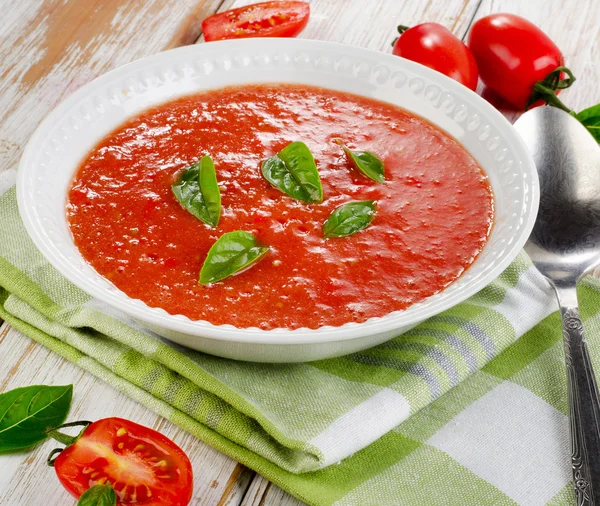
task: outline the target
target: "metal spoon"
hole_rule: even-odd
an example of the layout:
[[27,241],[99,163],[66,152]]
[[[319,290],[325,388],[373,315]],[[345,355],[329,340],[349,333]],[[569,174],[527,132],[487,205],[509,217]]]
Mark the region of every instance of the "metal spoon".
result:
[[576,281],[600,262],[600,147],[586,129],[568,113],[553,107],[538,107],[524,114],[514,125],[533,155],[540,178],[541,196],[539,213],[532,233],[524,248],[537,268],[552,284],[557,294],[562,316],[567,373],[573,476],[577,505],[600,505],[600,397],[585,339],[577,302]]

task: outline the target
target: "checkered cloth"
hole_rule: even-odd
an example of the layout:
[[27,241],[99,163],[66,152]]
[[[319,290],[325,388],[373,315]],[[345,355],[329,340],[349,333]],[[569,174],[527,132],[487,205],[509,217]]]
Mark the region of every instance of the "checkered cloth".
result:
[[[524,254],[520,256],[496,281],[462,304],[377,347],[344,357],[305,364],[261,364],[230,361],[175,346],[148,332],[125,315],[94,300],[59,275],[33,246],[19,219],[13,185],[15,172],[0,175],[0,316],[17,329],[256,471],[311,505],[387,506],[398,505],[553,505],[573,503],[570,466],[565,369],[559,316],[551,289]],[[578,288],[595,367],[600,371],[600,347],[595,337],[600,329],[600,282],[588,277]]]

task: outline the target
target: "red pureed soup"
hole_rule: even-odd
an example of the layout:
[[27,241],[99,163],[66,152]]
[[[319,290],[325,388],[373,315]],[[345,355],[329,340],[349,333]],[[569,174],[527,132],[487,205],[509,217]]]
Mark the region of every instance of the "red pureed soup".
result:
[[[267,329],[332,326],[361,321],[401,310],[438,292],[458,278],[472,264],[486,242],[493,222],[493,200],[490,185],[480,166],[458,142],[423,119],[395,106],[347,93],[307,86],[278,84],[231,87],[188,96],[156,107],[129,120],[99,143],[79,167],[68,196],[67,215],[75,243],[87,261],[126,294],[172,313],[220,324]],[[261,175],[260,164],[293,141],[304,141],[313,153],[322,182],[324,201],[311,204],[295,200],[270,185]],[[223,233],[236,230],[249,231],[271,248],[264,258],[247,270],[211,285],[200,285],[197,278],[209,249]],[[213,158],[222,198],[221,220],[215,229],[205,224],[184,209],[170,190],[182,171],[205,154]],[[378,209],[370,227],[348,237],[323,238],[323,224],[338,205],[356,200],[375,200]],[[372,151],[384,161],[386,181],[381,184],[365,177],[350,162],[334,139],[340,139],[351,149]]]

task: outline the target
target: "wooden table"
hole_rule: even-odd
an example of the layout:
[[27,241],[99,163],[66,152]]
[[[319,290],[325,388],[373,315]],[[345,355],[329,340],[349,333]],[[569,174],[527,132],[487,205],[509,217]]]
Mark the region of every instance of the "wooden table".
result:
[[[203,42],[199,23],[209,14],[252,2],[235,0],[0,0],[0,171],[16,167],[26,142],[43,117],[66,96],[90,80],[111,69],[146,55],[177,46]],[[511,12],[524,16],[541,27],[561,48],[568,64],[578,78],[578,83],[560,96],[575,110],[600,102],[600,44],[600,2],[595,0],[419,0],[311,0],[311,19],[301,38],[329,40],[389,52],[396,24],[413,25],[427,20],[442,23],[460,37],[464,37],[473,21],[492,12]],[[301,503],[252,471],[206,445],[162,418],[4,324],[0,329],[0,392],[32,384],[75,384],[75,393],[70,419],[95,419],[118,415],[157,429],[176,441],[189,455],[194,467],[195,487],[192,504],[207,506],[250,506],[297,505]],[[69,505],[74,503],[44,463],[50,447],[46,443],[29,452],[0,457],[0,506]],[[516,112],[504,111],[512,121],[517,117]]]

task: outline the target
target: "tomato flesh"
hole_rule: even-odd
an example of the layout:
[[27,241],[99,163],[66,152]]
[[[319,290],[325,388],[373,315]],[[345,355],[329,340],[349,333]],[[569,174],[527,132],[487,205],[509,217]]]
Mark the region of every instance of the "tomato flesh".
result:
[[442,25],[435,23],[424,23],[408,29],[400,35],[393,48],[393,54],[417,62],[441,73],[459,82],[472,90],[476,89],[478,81],[478,71],[477,64],[470,50],[465,44]]
[[54,465],[58,477],[63,486],[74,496],[78,497],[89,488],[98,484],[111,484],[117,495],[117,505],[140,504],[148,506],[186,506],[191,498],[193,481],[191,464],[183,451],[165,436],[151,429],[120,418],[107,418],[91,424],[77,442],[65,449],[56,459]]
[[213,15],[203,21],[202,26],[204,37],[207,42],[226,39],[257,37],[293,37],[300,33],[307,24],[310,13],[310,7],[306,2],[298,1],[288,1],[266,2],[254,4],[234,9]]
[[524,109],[532,94],[535,83],[542,80],[551,72],[563,65],[564,59],[559,49],[550,38],[535,25],[524,18],[511,14],[493,14],[480,19],[472,25],[468,44],[477,62],[481,78],[485,85],[505,100],[520,109]]

